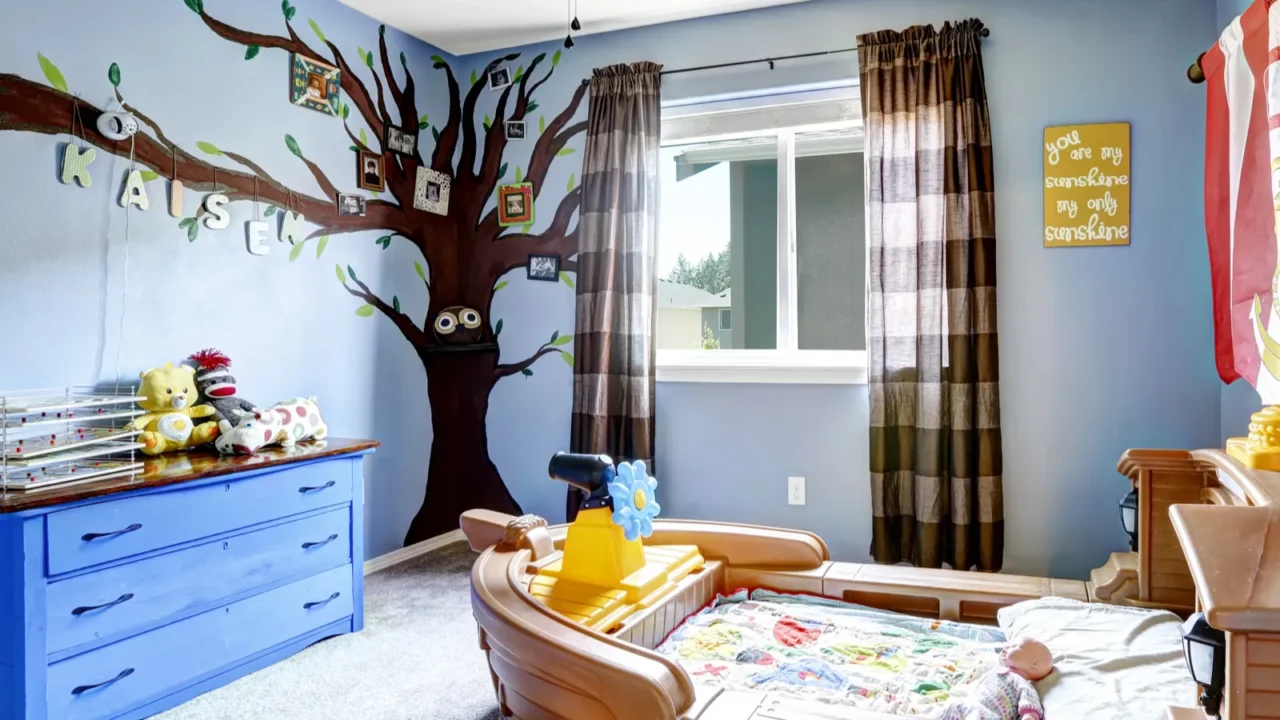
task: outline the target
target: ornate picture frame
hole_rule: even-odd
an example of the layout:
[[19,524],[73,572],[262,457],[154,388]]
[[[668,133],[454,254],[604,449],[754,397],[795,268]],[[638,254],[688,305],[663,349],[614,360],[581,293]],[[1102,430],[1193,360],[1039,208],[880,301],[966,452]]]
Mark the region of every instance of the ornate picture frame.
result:
[[290,91],[291,102],[295,105],[318,111],[333,116],[339,115],[341,90],[341,69],[295,53],[292,57]]

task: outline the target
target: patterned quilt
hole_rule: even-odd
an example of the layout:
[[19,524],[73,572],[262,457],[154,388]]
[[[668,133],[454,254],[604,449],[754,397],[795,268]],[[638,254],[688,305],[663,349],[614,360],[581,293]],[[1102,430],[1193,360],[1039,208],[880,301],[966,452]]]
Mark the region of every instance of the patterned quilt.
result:
[[998,629],[905,616],[826,599],[757,590],[719,597],[713,605],[690,617],[656,649],[678,661],[700,686],[755,690],[885,712],[926,717],[938,717],[951,699],[961,697],[987,672],[995,667],[1005,637]]

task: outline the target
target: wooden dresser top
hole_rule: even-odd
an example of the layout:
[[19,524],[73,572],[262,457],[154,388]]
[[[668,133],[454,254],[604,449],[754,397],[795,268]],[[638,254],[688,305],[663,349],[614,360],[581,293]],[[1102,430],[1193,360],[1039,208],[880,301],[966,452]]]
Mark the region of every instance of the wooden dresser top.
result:
[[1220,630],[1235,632],[1280,632],[1280,508],[1206,505],[1176,505],[1171,508],[1173,524],[1187,559],[1206,618],[1212,626]]
[[57,505],[119,493],[166,486],[206,478],[347,454],[369,452],[380,446],[377,441],[360,439],[330,438],[323,441],[302,442],[292,448],[273,447],[252,455],[224,456],[211,451],[197,451],[174,453],[145,459],[145,468],[142,474],[133,479],[117,478],[94,481],[34,492],[9,492],[6,497],[0,497],[0,513],[9,513]]

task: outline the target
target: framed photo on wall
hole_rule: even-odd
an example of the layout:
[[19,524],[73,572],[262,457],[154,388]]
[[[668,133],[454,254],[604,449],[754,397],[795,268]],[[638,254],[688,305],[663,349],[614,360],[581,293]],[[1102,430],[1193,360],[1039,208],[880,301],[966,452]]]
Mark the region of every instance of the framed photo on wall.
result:
[[448,215],[451,180],[450,176],[429,168],[418,167],[415,181],[415,189],[413,203],[416,209],[441,215]]
[[385,190],[385,179],[382,156],[374,152],[362,150],[358,152],[358,186],[363,189],[378,192]]
[[533,187],[532,183],[519,183],[515,184],[500,185],[498,189],[498,202],[499,226],[511,226],[526,225],[534,222],[534,208]]
[[534,280],[556,282],[559,278],[561,260],[559,255],[547,254],[529,254],[527,269],[527,279]]
[[339,115],[341,87],[341,73],[340,69],[317,60],[294,53],[291,69],[291,102],[297,105],[335,116]]

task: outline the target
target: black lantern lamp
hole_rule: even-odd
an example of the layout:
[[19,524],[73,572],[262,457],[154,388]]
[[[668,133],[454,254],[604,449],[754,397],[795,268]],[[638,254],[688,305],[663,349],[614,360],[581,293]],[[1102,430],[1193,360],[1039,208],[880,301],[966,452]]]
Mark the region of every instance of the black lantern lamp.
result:
[[1203,690],[1200,700],[1204,710],[1209,715],[1220,718],[1220,708],[1225,681],[1225,633],[1212,627],[1207,621],[1203,613],[1194,613],[1182,625],[1185,661],[1193,679]]
[[1122,500],[1119,506],[1123,528],[1130,538],[1131,551],[1138,551],[1138,497],[1136,489],[1132,489]]

